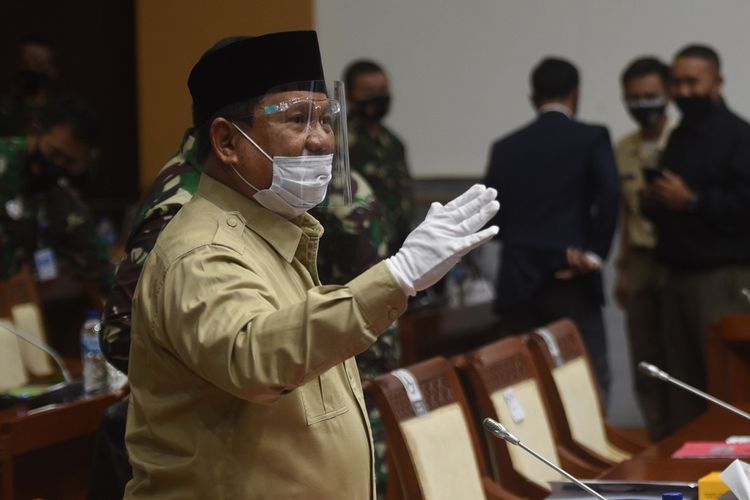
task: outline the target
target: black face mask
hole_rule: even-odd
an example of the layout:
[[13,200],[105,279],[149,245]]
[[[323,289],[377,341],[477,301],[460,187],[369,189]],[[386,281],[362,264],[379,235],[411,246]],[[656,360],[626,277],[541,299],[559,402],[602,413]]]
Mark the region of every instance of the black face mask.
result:
[[664,115],[666,106],[663,103],[658,105],[638,105],[628,106],[628,110],[632,118],[644,129],[651,129],[657,125]]
[[692,97],[675,97],[674,100],[677,106],[685,119],[692,120],[701,119],[708,115],[715,107],[715,103],[711,100],[710,96],[696,96]]
[[[60,178],[66,175],[66,170],[51,161],[43,155],[39,148],[28,156],[28,168],[30,173],[28,187],[28,192],[34,194],[45,190],[55,185]],[[36,165],[38,169],[38,173],[34,173],[31,168],[32,165]]]
[[369,122],[374,123],[380,122],[387,114],[389,110],[391,99],[390,95],[385,94],[373,97],[368,99],[356,101],[354,102],[356,115],[362,119]]

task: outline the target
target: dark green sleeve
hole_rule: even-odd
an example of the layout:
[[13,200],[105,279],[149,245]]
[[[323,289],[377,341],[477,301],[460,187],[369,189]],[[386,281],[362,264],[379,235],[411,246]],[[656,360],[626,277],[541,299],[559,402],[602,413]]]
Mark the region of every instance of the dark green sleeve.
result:
[[153,248],[160,233],[196,191],[200,173],[188,163],[178,163],[166,168],[158,177],[142,201],[126,244],[125,254],[117,269],[113,284],[106,301],[102,317],[102,329],[100,335],[100,344],[105,358],[120,371],[127,373],[130,347],[132,299],[146,258]]

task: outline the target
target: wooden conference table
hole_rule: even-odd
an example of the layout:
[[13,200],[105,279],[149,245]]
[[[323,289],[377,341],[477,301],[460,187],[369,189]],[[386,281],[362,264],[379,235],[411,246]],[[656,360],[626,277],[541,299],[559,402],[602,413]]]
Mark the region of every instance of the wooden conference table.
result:
[[[712,405],[708,411],[670,436],[639,453],[630,459],[618,464],[603,475],[600,479],[626,480],[675,481],[696,482],[701,477],[710,472],[723,470],[731,463],[732,459],[674,459],[670,456],[687,441],[723,441],[731,435],[750,435],[750,421],[724,409]],[[746,411],[750,410],[750,403],[735,405]]]
[[24,499],[40,497],[50,500],[56,499],[61,500],[85,498],[94,448],[94,437],[106,408],[117,399],[111,394],[103,394],[49,408],[43,411],[28,412],[21,406],[0,411],[0,500]]

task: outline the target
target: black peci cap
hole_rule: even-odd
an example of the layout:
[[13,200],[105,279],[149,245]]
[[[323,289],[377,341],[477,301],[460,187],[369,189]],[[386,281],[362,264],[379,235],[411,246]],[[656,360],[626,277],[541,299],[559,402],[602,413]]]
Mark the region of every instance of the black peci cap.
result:
[[211,118],[211,116],[224,106],[262,95],[274,87],[289,83],[316,80],[324,80],[324,76],[316,32],[312,31],[295,31],[275,33],[254,37],[237,37],[236,41],[215,47],[204,54],[193,68],[188,79],[188,85],[193,101],[194,126],[199,126]]

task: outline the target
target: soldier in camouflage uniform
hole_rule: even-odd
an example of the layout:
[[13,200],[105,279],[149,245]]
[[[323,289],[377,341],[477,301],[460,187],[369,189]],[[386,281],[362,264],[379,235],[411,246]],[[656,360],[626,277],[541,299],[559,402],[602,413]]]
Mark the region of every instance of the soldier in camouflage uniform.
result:
[[191,199],[197,188],[202,169],[197,160],[197,142],[192,131],[188,129],[178,151],[164,166],[142,200],[134,220],[126,245],[124,257],[118,266],[114,284],[107,298],[102,317],[102,326],[100,341],[103,353],[110,363],[123,373],[127,373],[130,343],[131,317],[131,304],[136,285],[146,258],[152,249],[159,234],[187,201]]
[[37,36],[26,36],[18,42],[18,68],[11,91],[8,95],[0,97],[0,136],[22,136],[28,133],[52,94],[58,71],[55,62],[54,48],[50,40]]
[[[177,154],[167,162],[141,202],[126,245],[125,255],[117,270],[115,282],[105,305],[100,341],[105,357],[122,372],[127,373],[130,341],[131,315],[131,301],[144,263],[160,232],[196,191],[202,168],[197,159],[197,142],[193,134],[188,131]],[[318,251],[318,265],[321,282],[328,284],[344,284],[387,256],[388,243],[383,222],[383,210],[370,187],[361,175],[352,173],[352,203],[349,207],[331,208],[314,208],[310,213],[319,220],[326,230]],[[357,356],[358,369],[364,378],[371,378],[398,367],[399,357],[396,330],[392,325],[367,351]],[[382,420],[377,412],[370,408],[369,414],[375,444],[378,491],[385,492],[385,451]]]
[[344,75],[349,105],[349,136],[350,162],[352,170],[362,174],[374,191],[375,195],[385,208],[385,224],[389,256],[397,251],[412,228],[412,219],[414,215],[414,201],[412,189],[412,181],[408,170],[404,145],[394,133],[382,124],[382,120],[389,110],[390,102],[390,90],[388,80],[382,67],[371,61],[356,61],[348,66]]
[[58,270],[69,270],[85,280],[96,284],[102,293],[106,293],[111,284],[113,272],[107,247],[97,235],[94,222],[76,190],[70,184],[67,177],[81,174],[88,166],[97,135],[95,113],[85,104],[74,98],[63,98],[52,101],[42,112],[34,131],[23,137],[0,137],[0,278],[6,278],[16,273],[25,265],[33,269],[39,278],[52,278]]

